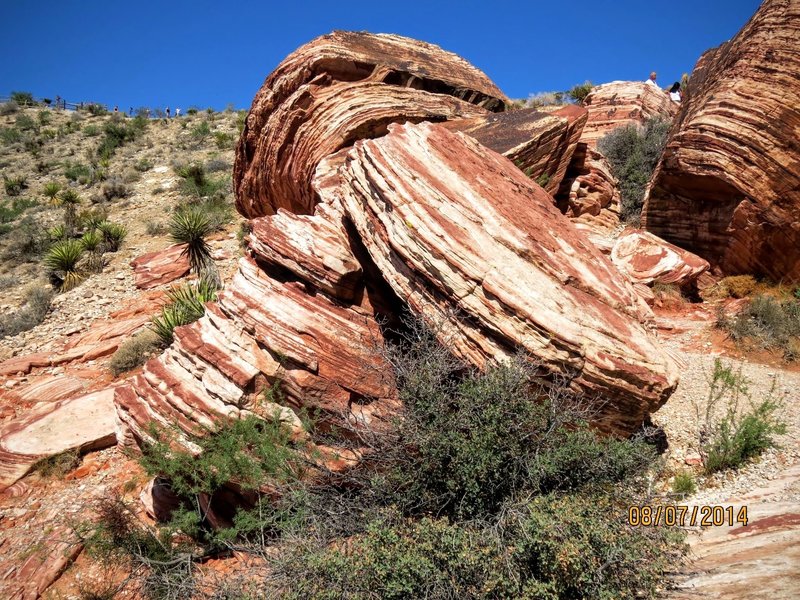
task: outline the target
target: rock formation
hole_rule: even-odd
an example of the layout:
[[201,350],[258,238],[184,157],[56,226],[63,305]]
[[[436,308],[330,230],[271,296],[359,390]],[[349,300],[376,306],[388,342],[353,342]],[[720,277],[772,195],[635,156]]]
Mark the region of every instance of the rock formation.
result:
[[435,121],[478,116],[489,110],[502,110],[507,99],[484,74],[461,58],[434,45],[394,35],[379,35],[350,32],[333,32],[304,45],[285,59],[267,79],[254,100],[237,148],[234,170],[234,184],[239,212],[251,218],[271,214],[281,207],[300,214],[311,214],[315,201],[310,184],[316,165],[322,158],[360,139],[383,135],[389,122]]
[[585,142],[580,142],[577,146],[557,196],[559,207],[567,216],[601,231],[611,231],[619,222],[619,211],[620,193],[608,162],[604,156]]
[[188,256],[185,252],[186,244],[175,244],[163,250],[149,253],[139,256],[131,262],[135,277],[135,285],[141,289],[150,289],[176,280],[188,274],[190,270]]
[[670,100],[668,92],[642,82],[616,81],[595,87],[584,100],[583,105],[588,111],[588,120],[581,136],[580,141],[595,149],[597,141],[612,130],[632,123],[641,124],[653,117],[672,119],[678,111],[678,105]]
[[611,252],[611,259],[615,266],[628,275],[633,282],[647,285],[655,283],[674,284],[687,289],[692,288],[700,276],[710,268],[709,263],[696,255],[670,244],[650,233],[632,232],[617,239]]
[[744,28],[731,40],[701,56],[690,79],[687,95],[651,184],[643,213],[643,225],[657,235],[706,258],[727,273],[754,273],[785,281],[800,281],[800,164],[798,138],[800,123],[800,4],[794,0],[766,0]]
[[576,388],[613,400],[602,409],[597,424],[610,431],[629,432],[668,397],[678,380],[675,368],[640,322],[647,312],[632,289],[606,258],[587,241],[554,206],[551,198],[508,161],[469,138],[432,124],[392,125],[387,137],[355,143],[338,169],[339,185],[318,188],[323,201],[341,201],[372,260],[400,298],[404,299],[412,311],[440,324],[449,344],[459,356],[477,366],[510,357],[521,346],[550,372],[573,376]]
[[558,190],[574,152],[587,118],[587,110],[572,105],[547,113],[539,112],[533,108],[501,113],[491,113],[472,119],[447,122],[444,126],[452,130],[466,133],[483,145],[509,158],[527,175],[553,195]]

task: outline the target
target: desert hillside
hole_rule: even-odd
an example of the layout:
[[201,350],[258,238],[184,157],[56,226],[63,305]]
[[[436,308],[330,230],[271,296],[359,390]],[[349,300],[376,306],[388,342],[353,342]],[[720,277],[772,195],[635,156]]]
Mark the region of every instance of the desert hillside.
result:
[[[800,254],[796,242],[800,204],[794,123],[799,123],[797,2],[766,0],[735,38],[702,56],[676,97],[650,82],[587,83],[547,100],[511,101],[484,72],[441,47],[397,35],[336,31],[303,44],[269,74],[248,112],[192,110],[176,119],[111,114],[95,104],[63,111],[17,91],[0,109],[0,465],[0,592],[8,598],[679,598],[794,597],[800,560]],[[781,56],[780,67],[761,68],[760,56]]]

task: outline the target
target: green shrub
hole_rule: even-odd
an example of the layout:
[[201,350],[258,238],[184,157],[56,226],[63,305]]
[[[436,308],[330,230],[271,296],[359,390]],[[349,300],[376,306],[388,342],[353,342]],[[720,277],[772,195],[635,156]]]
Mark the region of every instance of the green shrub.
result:
[[131,193],[131,188],[120,179],[115,177],[112,177],[105,182],[101,188],[101,192],[104,198],[108,201],[119,198],[127,198]]
[[19,105],[15,102],[10,100],[10,101],[0,104],[0,116],[7,116],[15,113],[19,111]]
[[98,126],[93,124],[89,124],[83,128],[83,132],[85,136],[90,137],[95,137],[101,134],[101,130]]
[[3,179],[5,191],[8,196],[18,196],[23,190],[28,188],[27,179],[23,175],[9,177],[3,174]]
[[150,170],[153,166],[153,162],[146,158],[142,158],[135,163],[134,166],[135,169],[140,172],[145,172]]
[[104,242],[103,248],[105,252],[114,252],[118,251],[127,235],[128,232],[126,227],[121,224],[106,221],[99,224],[97,228],[103,234]]
[[749,381],[742,375],[741,370],[736,371],[716,358],[709,380],[709,390],[704,404],[696,404],[697,419],[699,424],[698,439],[706,473],[737,468],[749,460],[758,456],[768,449],[776,445],[775,436],[786,433],[786,425],[781,416],[783,406],[774,396],[774,388],[763,400],[754,400],[749,392]]
[[66,291],[73,288],[84,278],[78,271],[77,266],[82,256],[84,249],[82,244],[77,240],[68,239],[56,243],[49,249],[44,258],[44,263],[54,276],[58,282],[62,291]]
[[191,108],[187,109],[187,115],[194,115],[198,114],[199,111],[198,108],[194,107],[189,107]]
[[33,466],[31,470],[38,473],[42,477],[48,479],[61,479],[70,472],[79,466],[81,461],[80,455],[77,450],[69,450],[61,453],[43,458],[37,461]]
[[232,148],[234,144],[234,137],[232,134],[224,132],[214,132],[214,137],[217,148],[223,150]]
[[50,181],[45,184],[43,188],[43,193],[46,198],[52,203],[56,203],[56,198],[58,194],[61,190],[61,186],[58,182],[54,181]]
[[202,317],[205,312],[205,303],[216,299],[216,287],[202,278],[199,282],[171,290],[167,294],[169,302],[162,310],[161,314],[153,319],[151,323],[151,329],[160,339],[165,347],[173,342],[173,332],[176,327],[191,323]]
[[75,163],[67,162],[64,166],[64,176],[71,181],[78,181],[82,179],[89,181],[92,177],[92,169],[87,165],[80,163]]
[[36,121],[29,115],[24,113],[20,113],[16,118],[15,123],[16,128],[20,131],[34,132],[38,131],[38,125]]
[[800,339],[800,300],[793,298],[779,300],[767,295],[760,294],[752,297],[746,305],[734,317],[729,317],[721,310],[717,317],[717,326],[726,331],[735,342],[747,345],[755,345],[760,348],[781,350],[787,362],[798,359],[795,348]]
[[202,143],[211,133],[210,127],[207,121],[202,121],[191,129],[191,134],[194,139]]
[[697,486],[693,475],[689,472],[684,471],[676,474],[674,477],[671,485],[673,494],[678,496],[684,498],[693,494],[697,491]]
[[80,227],[84,230],[95,230],[100,228],[100,226],[108,220],[108,212],[103,208],[92,208],[94,209],[85,210],[80,212],[77,217],[77,221]]
[[161,340],[157,334],[147,328],[121,344],[111,359],[109,367],[115,377],[117,377],[121,374],[129,371],[142,365],[161,348]]
[[41,110],[37,113],[39,124],[43,126],[51,123],[52,117],[50,110]]
[[25,216],[7,234],[9,239],[2,257],[4,261],[36,262],[48,246],[48,241],[42,226],[29,216]]
[[13,127],[4,127],[0,129],[0,138],[5,144],[9,145],[13,144],[18,143],[22,140],[22,133],[17,128]]
[[579,84],[570,89],[567,93],[567,95],[580,105],[592,90],[593,86],[592,82],[588,80],[582,84]]
[[36,103],[34,99],[33,94],[29,92],[19,91],[12,91],[10,95],[10,100],[19,106],[34,106]]
[[670,126],[670,122],[659,118],[650,118],[640,127],[633,124],[613,130],[598,141],[598,148],[608,159],[614,175],[619,181],[621,200],[620,217],[626,221],[636,221],[640,214],[646,187],[665,146]]
[[102,116],[108,114],[108,110],[102,105],[98,103],[89,103],[84,106],[84,110],[88,112],[93,116]]
[[35,200],[23,198],[16,198],[10,202],[4,201],[0,202],[0,224],[10,223],[17,219],[27,209],[38,205]]
[[99,145],[97,151],[97,155],[102,159],[110,159],[114,154],[118,148],[126,143],[135,139],[137,133],[135,129],[129,126],[121,119],[113,119],[105,123],[103,128],[104,136]]
[[0,316],[0,339],[12,336],[31,329],[43,321],[49,311],[53,295],[53,289],[48,285],[32,284],[24,293],[25,302],[22,307],[13,314]]

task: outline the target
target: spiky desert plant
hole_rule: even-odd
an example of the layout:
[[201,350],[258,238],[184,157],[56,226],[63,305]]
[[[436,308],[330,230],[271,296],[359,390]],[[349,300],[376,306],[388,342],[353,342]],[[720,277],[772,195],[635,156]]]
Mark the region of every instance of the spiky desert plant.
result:
[[120,224],[106,221],[98,224],[98,230],[102,233],[104,240],[104,250],[108,252],[116,252],[121,246],[128,233],[126,227]]
[[59,282],[60,288],[63,291],[69,290],[79,283],[82,279],[82,275],[78,272],[77,265],[82,255],[84,248],[80,241],[68,239],[56,243],[48,251],[44,258],[44,263]]
[[218,281],[216,270],[206,238],[213,230],[213,226],[208,216],[197,207],[189,207],[174,213],[170,225],[170,237],[175,243],[187,244],[184,252],[188,257],[190,266],[199,277],[214,281]]
[[68,188],[61,191],[58,195],[58,204],[64,207],[64,223],[68,237],[74,234],[77,222],[77,207],[81,201],[80,195],[73,189]]
[[195,321],[201,317],[205,311],[204,303],[216,299],[217,288],[214,282],[202,279],[196,283],[173,289],[166,294],[170,301],[162,310],[162,314],[152,319],[151,328],[159,337],[165,346],[169,345],[174,340],[173,333],[175,328]]
[[57,241],[65,239],[67,236],[66,229],[63,224],[59,224],[49,229],[47,233],[51,241]]
[[87,263],[87,269],[93,272],[98,272],[102,271],[103,264],[102,255],[102,251],[103,235],[97,230],[92,230],[86,231],[79,241],[85,250],[89,252]]
[[43,193],[46,198],[52,203],[56,203],[56,198],[58,194],[61,190],[61,186],[58,182],[52,181],[45,184],[43,189]]

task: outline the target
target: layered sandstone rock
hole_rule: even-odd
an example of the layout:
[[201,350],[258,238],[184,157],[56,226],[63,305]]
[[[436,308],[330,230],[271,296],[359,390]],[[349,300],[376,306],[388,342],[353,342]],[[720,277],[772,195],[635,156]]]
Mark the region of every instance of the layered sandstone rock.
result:
[[185,244],[175,244],[163,250],[152,252],[142,255],[131,261],[131,266],[134,270],[135,286],[141,289],[148,289],[174,281],[188,274],[190,270],[190,266]]
[[[510,162],[462,134],[453,134],[441,126],[427,124],[390,126],[390,134],[380,139],[358,142],[338,169],[339,184],[335,199],[341,201],[372,260],[395,291],[415,313],[444,324],[441,330],[459,356],[478,366],[512,356],[519,346],[541,361],[551,373],[573,374],[576,388],[612,399],[603,409],[596,423],[607,430],[629,433],[669,396],[677,381],[676,368],[641,324],[649,312],[631,287],[607,259],[587,241],[553,205],[552,199]],[[323,200],[329,200],[331,186],[319,189]]]
[[5,424],[0,431],[0,491],[11,485],[26,474],[39,459],[73,450],[82,452],[111,446],[116,442],[115,427],[114,389],[107,389],[63,401],[43,404],[20,418]]
[[584,142],[579,142],[557,195],[559,207],[567,216],[594,227],[600,231],[610,231],[618,225],[620,194],[616,180],[611,171],[611,166],[602,154]]
[[595,148],[599,139],[616,128],[630,124],[641,124],[653,116],[671,119],[678,113],[678,104],[670,100],[668,93],[661,89],[641,82],[615,81],[595,87],[585,99],[583,105],[588,111],[588,120],[584,128],[580,141],[586,143],[590,148]]
[[254,99],[236,154],[234,184],[239,212],[251,218],[271,214],[281,207],[295,213],[311,214],[316,200],[310,186],[314,170],[321,159],[359,139],[384,135],[388,124],[394,122],[438,121],[479,116],[489,110],[502,110],[507,99],[483,73],[459,57],[436,46],[399,36],[346,32],[334,32],[304,45],[284,60],[268,78]]
[[800,281],[800,165],[798,141],[800,121],[800,3],[793,0],[766,0],[745,27],[730,41],[702,56],[693,73],[678,122],[673,128],[664,153],[657,168],[643,209],[643,225],[656,235],[699,254],[729,273],[755,273],[786,281]]
[[685,288],[693,287],[698,278],[710,268],[709,263],[696,255],[670,244],[648,232],[632,232],[618,238],[611,252],[611,259],[614,264],[631,278],[633,282],[647,285],[655,283],[672,284]]
[[509,158],[528,176],[539,183],[551,194],[556,193],[566,173],[587,118],[587,110],[577,106],[568,106],[549,113],[540,112],[535,109],[526,109],[495,114],[491,113],[473,119],[452,121],[442,125],[449,129],[466,133],[483,145]]

